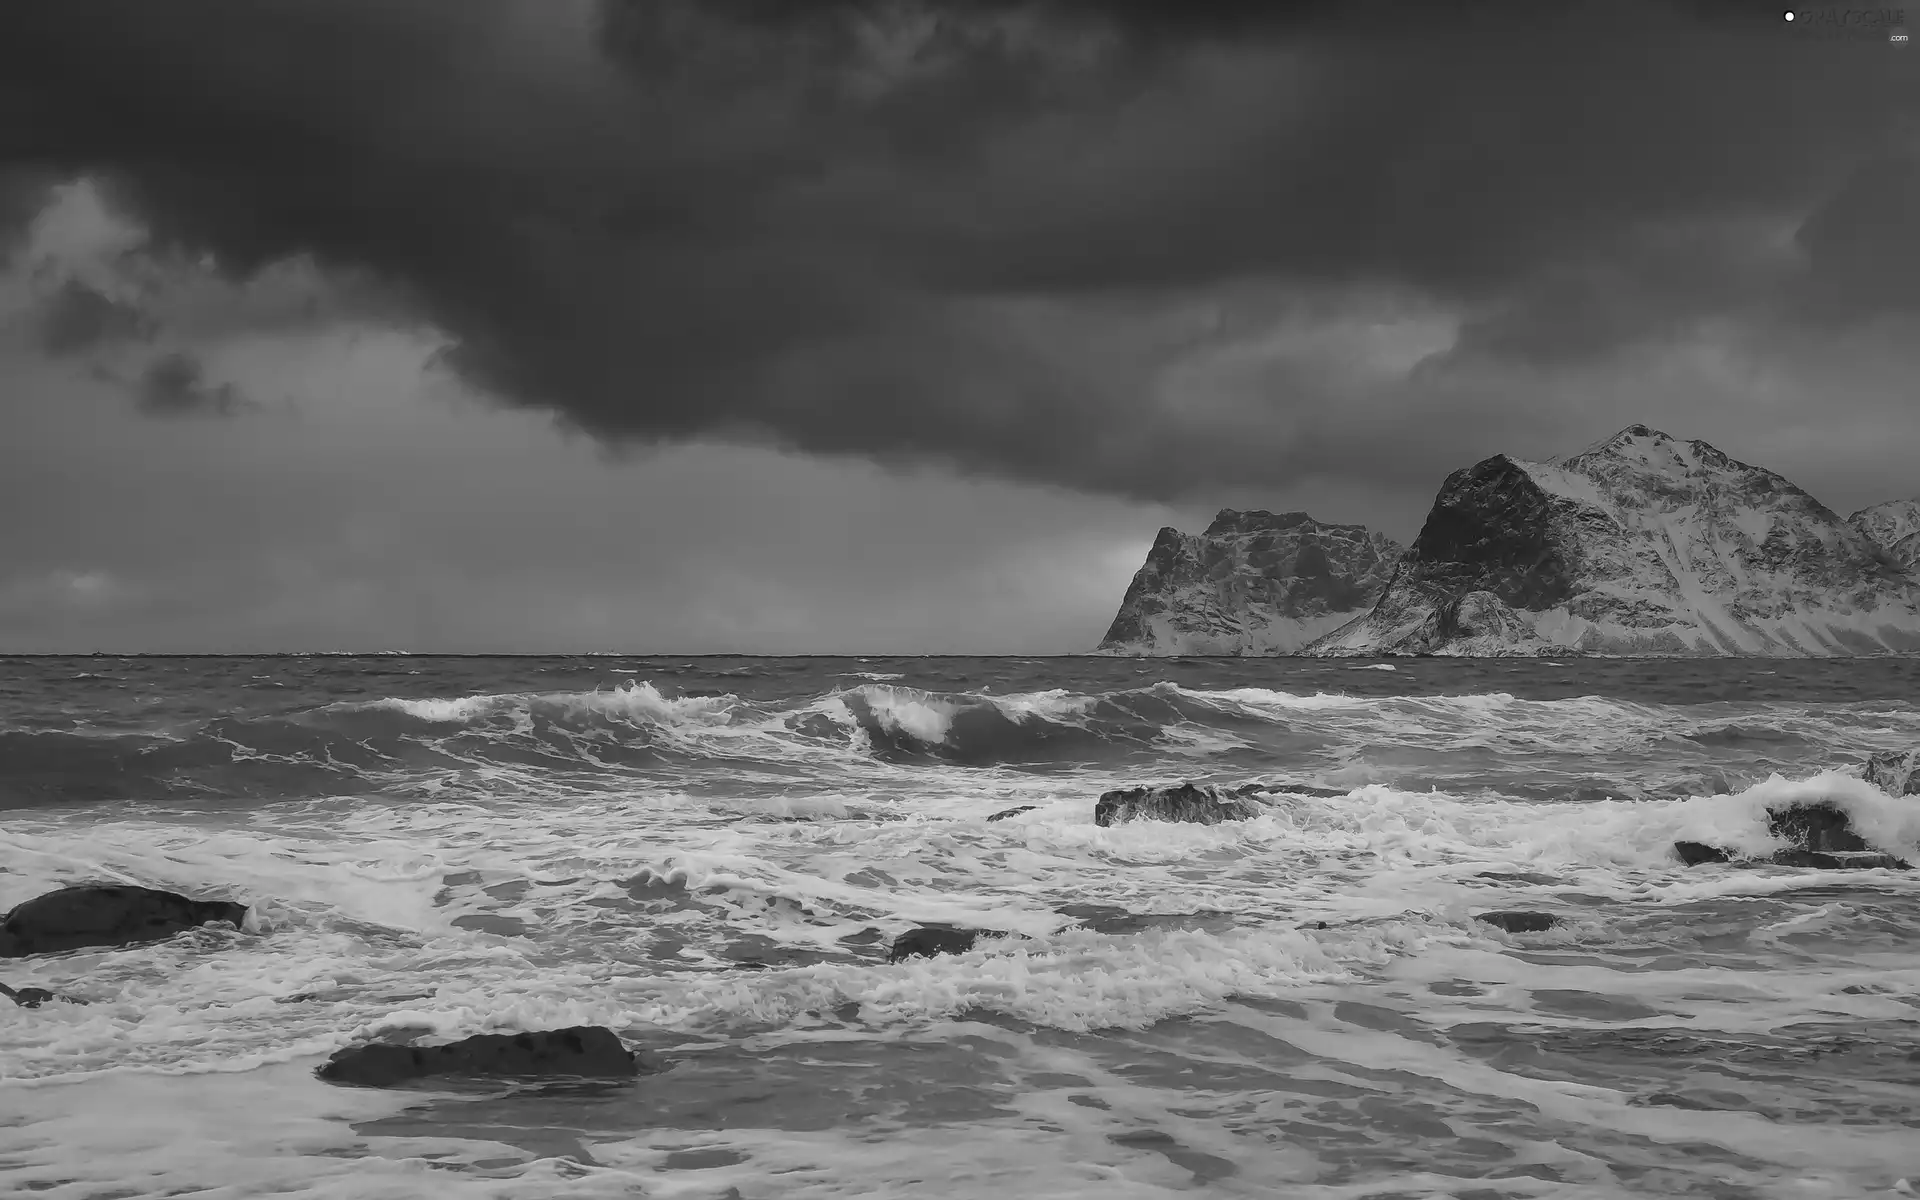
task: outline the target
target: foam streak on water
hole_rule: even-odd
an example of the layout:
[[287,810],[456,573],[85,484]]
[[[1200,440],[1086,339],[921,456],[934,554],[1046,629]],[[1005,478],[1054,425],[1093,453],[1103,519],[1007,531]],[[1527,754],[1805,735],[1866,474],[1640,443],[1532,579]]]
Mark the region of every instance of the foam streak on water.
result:
[[[618,659],[382,659],[0,660],[0,909],[67,882],[125,881],[251,904],[247,929],[209,928],[159,944],[0,962],[0,982],[50,988],[90,1003],[0,1010],[0,1195],[373,1197],[1308,1196],[1893,1196],[1920,1184],[1920,882],[1907,873],[1680,866],[1676,838],[1769,853],[1768,807],[1831,800],[1878,846],[1920,857],[1920,798],[1890,798],[1858,777],[1872,750],[1920,748],[1920,661],[1793,663]],[[631,1085],[473,1086],[382,1093],[323,1086],[310,1070],[335,1048],[376,1037],[435,1039],[586,1023],[608,1025],[668,1067]],[[1263,815],[1217,826],[1093,824],[1093,801],[1109,786],[1188,779],[1272,784]],[[938,921],[991,931],[970,953],[888,965],[885,947],[904,929]],[[1510,936],[1472,918],[1503,907],[1555,913],[1560,929]]]

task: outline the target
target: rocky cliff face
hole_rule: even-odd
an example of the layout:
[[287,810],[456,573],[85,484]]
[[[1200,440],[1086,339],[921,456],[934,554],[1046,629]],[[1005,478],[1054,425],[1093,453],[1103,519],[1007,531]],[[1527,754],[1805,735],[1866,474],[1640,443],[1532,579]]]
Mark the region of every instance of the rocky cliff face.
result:
[[1360,526],[1324,524],[1305,514],[1223,510],[1203,534],[1191,535],[1163,527],[1134,579],[1099,650],[1104,653],[1150,655],[1251,655],[1292,653],[1365,612],[1379,596],[1404,548],[1391,539]]
[[1888,502],[1860,510],[1848,518],[1849,523],[1887,552],[1896,564],[1912,573],[1920,564],[1920,498]]
[[1775,473],[1734,460],[1702,441],[1683,442],[1636,424],[1589,451],[1551,463],[1530,463],[1498,455],[1448,477],[1420,534],[1372,611],[1311,645],[1308,654],[1530,655],[1567,653],[1833,655],[1920,650],[1920,582],[1857,528]]

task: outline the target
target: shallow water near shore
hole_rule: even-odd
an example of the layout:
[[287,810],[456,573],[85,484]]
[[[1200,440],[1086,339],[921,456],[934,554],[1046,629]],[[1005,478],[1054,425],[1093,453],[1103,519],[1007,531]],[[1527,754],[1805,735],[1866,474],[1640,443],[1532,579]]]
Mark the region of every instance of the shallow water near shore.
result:
[[[0,981],[79,996],[87,1006],[0,1007],[0,1194],[57,1196],[568,1197],[1092,1196],[1892,1196],[1920,1187],[1920,883],[1911,872],[1683,867],[1670,853],[1676,837],[1765,852],[1767,805],[1831,798],[1880,846],[1920,855],[1920,798],[1891,799],[1856,777],[1869,752],[1920,747],[1920,659],[1677,661],[561,658],[383,658],[0,659],[0,909],[65,883],[119,880],[252,904],[247,929],[207,928],[160,944],[0,962]],[[606,1024],[664,1068],[630,1083],[458,1084],[381,1092],[322,1085],[311,1070],[336,1048],[373,1038],[444,1038],[578,1024]],[[1107,787],[1184,779],[1275,784],[1269,813],[1217,826],[1093,825],[1093,801]],[[995,931],[967,954],[886,964],[892,937],[927,921]],[[1499,908],[1552,912],[1560,928],[1508,935],[1473,918]]]

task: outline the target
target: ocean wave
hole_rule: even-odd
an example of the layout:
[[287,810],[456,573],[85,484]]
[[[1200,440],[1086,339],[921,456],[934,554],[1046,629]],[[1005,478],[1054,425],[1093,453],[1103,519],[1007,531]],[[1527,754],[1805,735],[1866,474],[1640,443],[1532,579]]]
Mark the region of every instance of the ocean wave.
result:
[[[182,727],[113,733],[15,729],[0,733],[0,808],[186,796],[242,798],[380,792],[415,794],[455,776],[496,772],[672,772],[718,764],[780,774],[948,766],[1034,770],[1105,769],[1123,783],[1133,770],[1171,756],[1201,772],[1300,769],[1338,783],[1460,784],[1468,778],[1507,779],[1504,762],[1523,754],[1540,766],[1537,778],[1506,780],[1511,795],[1639,795],[1727,769],[1726,755],[1750,755],[1747,782],[1763,778],[1792,756],[1864,733],[1889,739],[1920,734],[1920,725],[1894,711],[1755,711],[1721,704],[1681,714],[1670,707],[1591,697],[1528,701],[1503,692],[1451,695],[1360,696],[1247,687],[1208,690],[1166,682],[1102,692],[933,690],[874,679],[791,699],[770,700],[631,679],[594,690],[388,697],[346,701],[276,715],[224,716]],[[1633,779],[1639,763],[1678,743],[1698,757],[1668,780]]]

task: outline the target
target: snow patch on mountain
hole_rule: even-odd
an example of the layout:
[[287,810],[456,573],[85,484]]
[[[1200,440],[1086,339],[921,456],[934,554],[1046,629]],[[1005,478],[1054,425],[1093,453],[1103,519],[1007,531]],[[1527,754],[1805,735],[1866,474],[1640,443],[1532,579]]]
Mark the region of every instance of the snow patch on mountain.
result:
[[1920,567],[1920,498],[1892,501],[1860,510],[1847,518],[1850,524],[1888,553],[1895,563],[1911,572]]

